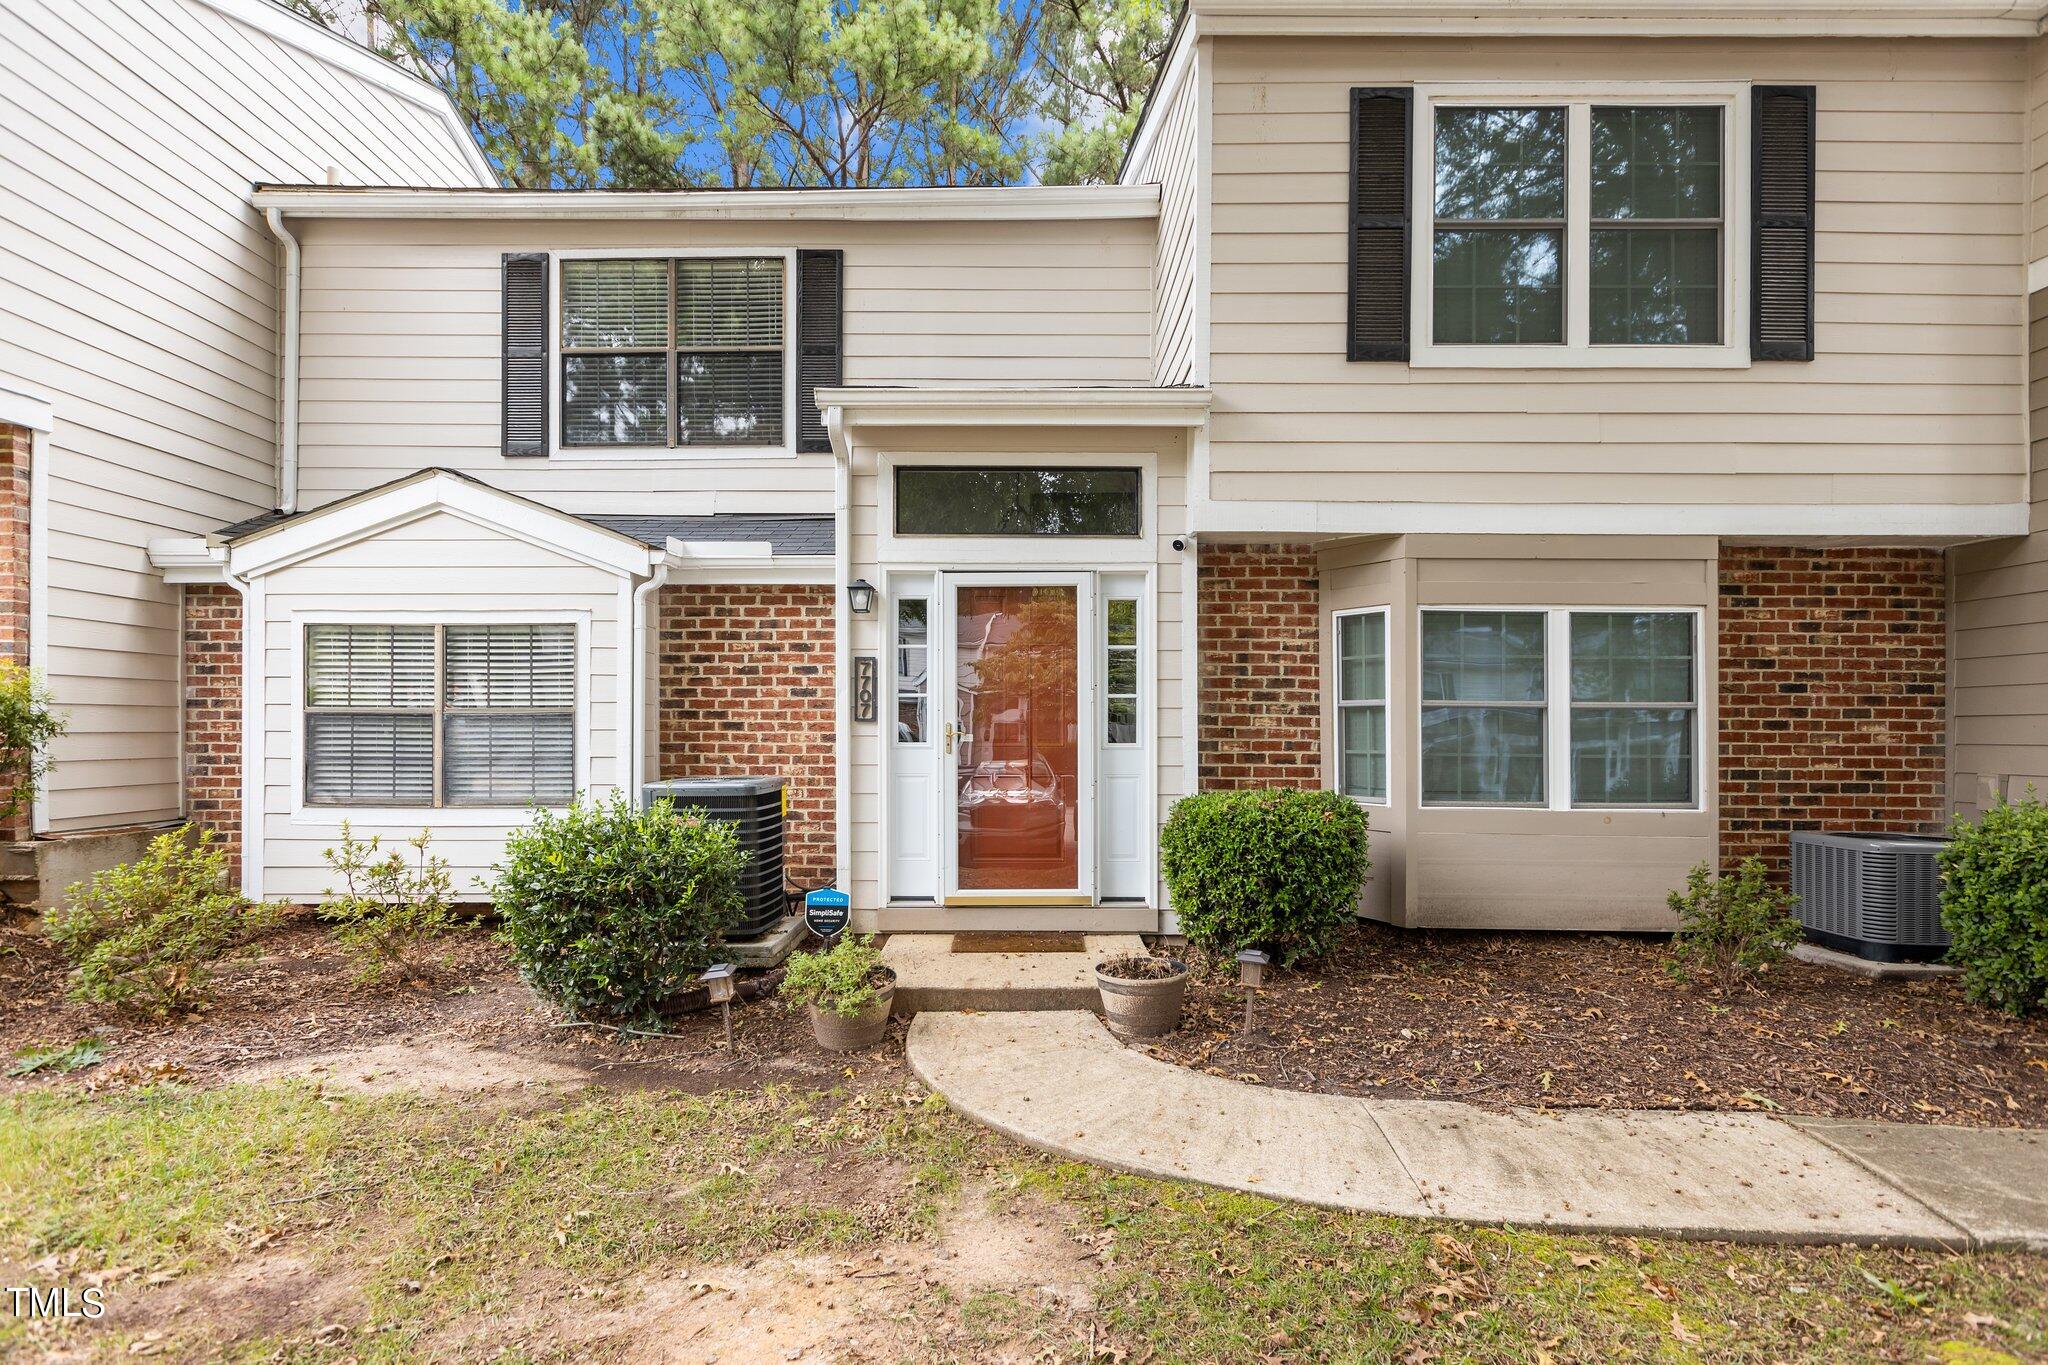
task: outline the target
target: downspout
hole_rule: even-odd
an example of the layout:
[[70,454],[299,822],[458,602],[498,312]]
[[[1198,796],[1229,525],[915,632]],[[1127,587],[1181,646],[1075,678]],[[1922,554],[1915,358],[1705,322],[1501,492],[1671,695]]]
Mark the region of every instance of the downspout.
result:
[[851,670],[850,605],[845,586],[851,581],[850,511],[851,486],[850,449],[846,438],[842,409],[832,405],[822,413],[834,457],[834,667],[833,674],[835,777],[834,782],[834,847],[835,887],[850,896],[852,885],[850,848],[851,720],[848,680]]
[[631,720],[632,751],[629,757],[629,798],[636,806],[647,779],[647,699],[640,694],[647,685],[649,660],[647,652],[649,639],[648,615],[652,594],[665,585],[673,560],[665,550],[656,556],[651,575],[646,582],[635,588],[632,601],[632,644],[626,687]]
[[282,244],[284,255],[284,280],[278,447],[278,510],[289,513],[297,511],[300,348],[301,248],[297,238],[285,227],[283,213],[277,206],[265,209],[265,219],[273,236]]

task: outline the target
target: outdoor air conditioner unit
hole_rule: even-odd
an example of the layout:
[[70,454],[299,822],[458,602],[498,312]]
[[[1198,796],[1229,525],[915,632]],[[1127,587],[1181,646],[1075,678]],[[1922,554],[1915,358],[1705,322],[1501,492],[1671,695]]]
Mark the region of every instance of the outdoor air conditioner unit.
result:
[[788,913],[784,882],[784,779],[779,777],[740,777],[736,778],[665,780],[646,784],[642,790],[643,807],[666,796],[679,809],[701,809],[709,818],[735,823],[740,848],[748,857],[739,877],[743,910],[727,938],[741,941],[763,937]]
[[1791,835],[1792,889],[1799,899],[1796,911],[1810,940],[1875,961],[1898,962],[1937,956],[1952,942],[1940,920],[1940,877],[1935,857],[1948,841],[1940,837],[1796,832]]

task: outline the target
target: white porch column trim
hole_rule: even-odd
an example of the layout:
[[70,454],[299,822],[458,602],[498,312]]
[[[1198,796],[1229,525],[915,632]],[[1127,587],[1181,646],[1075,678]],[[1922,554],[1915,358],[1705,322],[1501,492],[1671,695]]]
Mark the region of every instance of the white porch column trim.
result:
[[851,578],[850,510],[851,490],[851,451],[840,406],[825,406],[822,415],[834,455],[834,569],[833,574],[834,640],[833,697],[835,773],[834,784],[834,863],[836,888],[851,895],[852,887],[850,820],[852,773],[850,701],[846,684],[851,653],[850,608],[845,588]]

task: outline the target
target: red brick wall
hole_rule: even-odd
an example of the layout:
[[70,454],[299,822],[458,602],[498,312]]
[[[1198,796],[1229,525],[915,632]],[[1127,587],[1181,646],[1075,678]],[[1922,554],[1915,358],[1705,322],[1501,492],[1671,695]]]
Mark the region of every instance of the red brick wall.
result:
[[1316,788],[1322,785],[1322,704],[1320,688],[1320,593],[1315,552],[1293,548],[1201,545],[1198,572],[1200,784],[1204,790],[1273,786]]
[[1720,559],[1720,853],[1725,868],[1755,854],[1784,874],[1791,832],[1810,828],[1930,830],[1944,822],[1946,797],[1946,619],[1944,564],[1939,551],[1917,549],[1814,549],[1725,548]]
[[[0,423],[0,657],[26,665],[29,659],[30,485],[32,434],[28,428]],[[22,840],[30,836],[30,811],[25,808],[0,825],[0,840]]]
[[669,587],[658,591],[658,778],[781,775],[789,782],[784,873],[793,886],[826,885],[834,878],[833,591],[828,585]]
[[0,424],[0,656],[26,664],[29,654],[30,489],[32,434],[28,428]]
[[184,590],[182,636],[183,771],[188,819],[196,825],[213,829],[230,854],[231,877],[239,877],[242,806],[242,597],[226,585],[187,585]]

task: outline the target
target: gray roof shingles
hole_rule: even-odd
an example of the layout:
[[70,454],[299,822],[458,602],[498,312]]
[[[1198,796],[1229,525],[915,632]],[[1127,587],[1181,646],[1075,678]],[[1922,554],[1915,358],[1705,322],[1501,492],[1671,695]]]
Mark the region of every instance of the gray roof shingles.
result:
[[[663,547],[671,537],[687,541],[767,541],[777,555],[830,555],[834,547],[833,517],[826,515],[798,515],[729,513],[706,515],[587,514],[578,518],[656,547]],[[261,513],[218,529],[214,538],[226,543],[307,514],[272,511]]]

